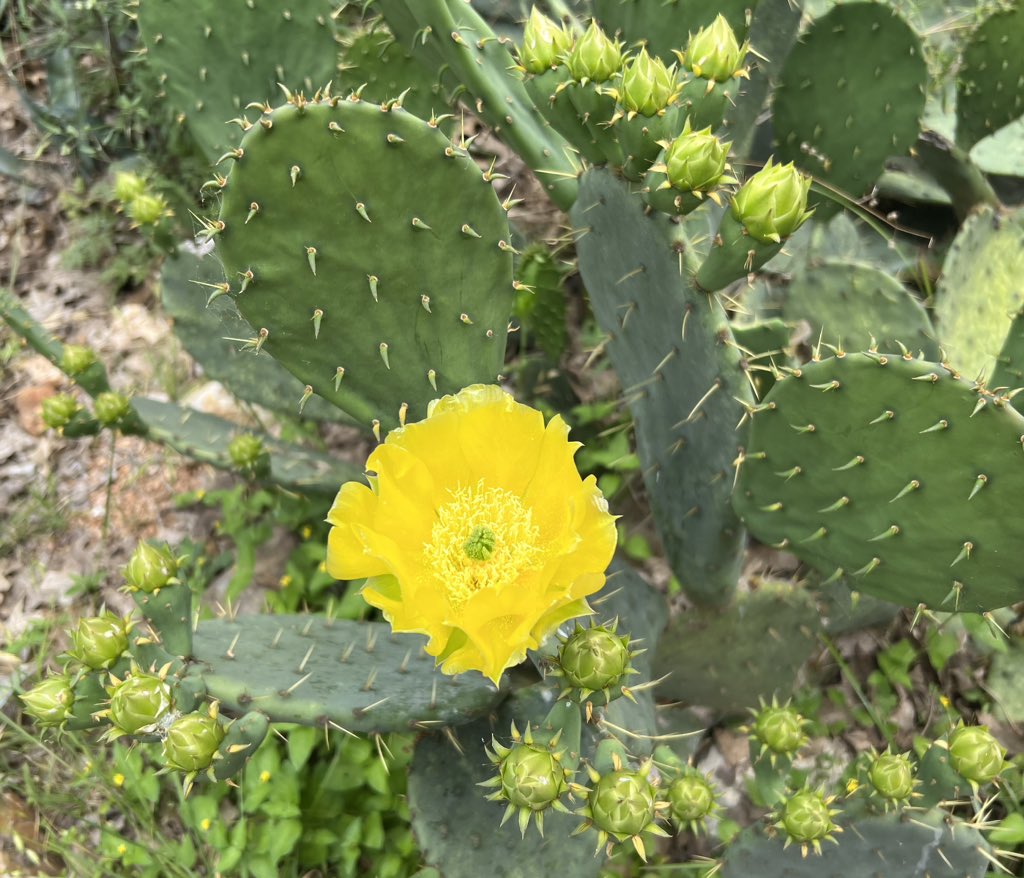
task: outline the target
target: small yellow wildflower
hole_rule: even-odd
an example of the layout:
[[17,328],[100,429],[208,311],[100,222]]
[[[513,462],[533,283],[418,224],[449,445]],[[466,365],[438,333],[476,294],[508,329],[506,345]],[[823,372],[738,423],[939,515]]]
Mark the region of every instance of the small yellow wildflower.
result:
[[260,783],[264,784],[268,782],[271,778],[271,773],[267,770],[263,770],[259,776]]
[[859,781],[855,778],[848,779],[846,786],[846,791],[847,795],[851,795],[855,793],[860,787]]
[[290,587],[293,581],[292,576],[287,574],[282,576],[279,580],[279,586],[283,589]]
[[201,830],[205,832],[209,830],[212,826],[212,822],[210,818],[204,818],[200,823]]
[[421,633],[430,638],[426,648],[448,675],[476,669],[495,682],[565,620],[592,612],[585,598],[601,590],[616,543],[615,521],[592,476],[582,480],[572,459],[580,444],[568,441],[568,426],[557,416],[546,425],[541,413],[517,402],[497,386],[475,385],[431,403],[426,420],[394,430],[369,456],[370,487],[353,481],[343,485],[329,514],[328,572],[338,579],[368,578],[362,593],[369,604],[380,609],[395,631]]
[[328,562],[325,561],[321,562],[318,568],[320,573],[326,573],[327,571],[327,563]]
[[950,707],[951,703],[950,699],[945,695],[940,695],[939,698],[940,705],[944,708],[948,709]]
[[113,782],[116,787],[122,787],[125,782],[125,777],[122,773],[117,773],[112,778]]
[[117,848],[118,855],[123,856],[127,853],[128,849],[127,845],[123,843],[120,843]]
[[307,524],[302,527],[300,531],[301,538],[304,540],[310,539],[313,533],[313,530],[311,526]]

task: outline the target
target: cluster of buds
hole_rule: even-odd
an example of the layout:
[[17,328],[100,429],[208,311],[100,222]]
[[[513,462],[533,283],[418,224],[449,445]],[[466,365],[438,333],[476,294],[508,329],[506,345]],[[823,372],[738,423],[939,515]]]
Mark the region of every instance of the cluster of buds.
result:
[[240,434],[232,439],[228,447],[228,454],[233,466],[247,475],[255,478],[264,477],[270,473],[270,456],[262,440],[258,437],[251,434]]

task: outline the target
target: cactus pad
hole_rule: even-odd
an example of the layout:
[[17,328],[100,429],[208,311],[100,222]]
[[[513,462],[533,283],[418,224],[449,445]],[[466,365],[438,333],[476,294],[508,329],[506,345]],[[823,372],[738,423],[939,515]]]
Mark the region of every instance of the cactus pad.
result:
[[1010,330],[1014,315],[1024,304],[1024,286],[1019,282],[1024,273],[1024,212],[1006,217],[986,208],[971,216],[960,230],[946,257],[936,295],[935,316],[945,353],[953,364],[971,378],[989,376],[996,368],[998,355]]
[[[160,299],[165,311],[173,321],[175,334],[208,377],[225,385],[238,398],[292,416],[298,415],[305,385],[270,356],[255,357],[249,352],[241,351],[239,339],[247,339],[255,335],[250,325],[239,315],[234,303],[227,296],[218,296],[204,308],[211,291],[210,285],[224,283],[224,273],[220,262],[211,254],[201,255],[182,247],[177,254],[165,261],[160,276]],[[317,420],[348,420],[342,411],[318,398],[311,398],[302,407],[301,416]]]
[[244,117],[248,102],[265,100],[280,94],[278,82],[292,89],[311,91],[333,78],[338,54],[332,17],[333,5],[329,0],[294,0],[287,4],[249,0],[199,0],[189,5],[187,16],[175,0],[140,0],[138,14],[139,24],[151,63],[161,77],[169,100],[211,162],[235,145],[239,133],[228,121]]
[[634,417],[638,451],[651,504],[671,564],[683,587],[694,600],[707,604],[726,604],[736,583],[743,534],[729,506],[733,466],[743,434],[735,428],[744,413],[740,401],[749,399],[751,391],[739,365],[741,357],[729,330],[726,312],[716,298],[696,290],[684,272],[671,236],[672,227],[663,217],[645,216],[642,200],[605,170],[589,170],[584,176],[572,219],[577,230],[579,267],[600,327],[612,337],[607,347]]
[[1000,398],[961,378],[951,367],[874,353],[857,353],[815,362],[780,379],[754,415],[750,444],[738,475],[734,505],[753,534],[762,541],[784,547],[828,576],[847,577],[849,586],[897,604],[979,612],[1012,604],[1024,597],[1024,573],[1017,562],[1024,526],[1016,511],[1024,484],[1024,418]]
[[241,142],[242,155],[231,170],[223,203],[217,244],[240,312],[259,333],[252,346],[271,354],[311,389],[367,425],[377,419],[385,429],[398,424],[407,403],[409,420],[425,417],[427,401],[476,382],[493,383],[501,368],[512,301],[512,255],[506,216],[493,191],[469,156],[451,146],[436,128],[396,106],[330,98],[310,103],[299,101],[266,114]]
[[[177,405],[145,398],[134,398],[131,404],[146,428],[146,437],[163,443],[181,453],[220,468],[229,469],[235,468],[227,452],[232,439],[240,434],[253,432],[221,418]],[[269,476],[270,481],[299,492],[334,495],[343,482],[361,479],[362,468],[322,453],[258,433],[270,456],[271,470]]]
[[763,698],[788,697],[794,691],[799,670],[817,646],[816,634],[821,628],[819,612],[812,597],[803,589],[784,582],[765,582],[755,591],[737,596],[734,604],[725,609],[689,611],[673,619],[663,637],[656,656],[654,672],[657,676],[668,675],[657,687],[658,696],[737,715]]
[[868,192],[881,173],[887,156],[905,154],[916,140],[923,110],[928,73],[918,36],[889,5],[871,2],[853,2],[839,5],[817,20],[801,36],[785,61],[773,103],[777,159],[793,162],[819,180],[856,198]]
[[995,11],[977,26],[963,50],[957,85],[957,142],[965,149],[1024,115],[1024,4],[1018,3],[1011,7]]
[[867,348],[876,343],[882,352],[900,354],[899,342],[914,354],[923,352],[926,359],[935,360],[940,356],[934,330],[923,306],[892,276],[870,265],[827,261],[809,265],[795,275],[786,295],[782,316],[789,321],[808,320],[812,339],[854,350]]
[[770,840],[747,833],[727,847],[721,874],[723,878],[826,878],[875,878],[883,875],[887,878],[983,878],[988,872],[988,846],[978,831],[941,811],[933,810],[864,817],[853,820],[840,818],[836,821],[845,831],[836,838],[837,844],[824,844],[820,855],[803,856],[797,844],[784,850],[781,839]]
[[448,677],[435,670],[433,660],[422,650],[424,639],[412,635],[393,636],[387,623],[361,623],[310,616],[249,616],[202,622],[194,634],[190,676],[201,678],[210,696],[235,713],[258,709],[272,720],[313,725],[335,724],[351,732],[382,732],[464,723],[487,711],[503,698],[503,693],[479,676]]

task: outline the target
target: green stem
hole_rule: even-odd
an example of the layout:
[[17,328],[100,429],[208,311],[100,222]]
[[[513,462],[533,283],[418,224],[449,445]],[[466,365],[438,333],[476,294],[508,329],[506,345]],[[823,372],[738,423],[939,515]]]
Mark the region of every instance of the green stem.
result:
[[833,641],[827,634],[821,633],[819,637],[837,664],[844,678],[849,684],[855,693],[877,729],[889,745],[895,748],[895,741],[884,720],[879,714],[864,692],[854,674]]

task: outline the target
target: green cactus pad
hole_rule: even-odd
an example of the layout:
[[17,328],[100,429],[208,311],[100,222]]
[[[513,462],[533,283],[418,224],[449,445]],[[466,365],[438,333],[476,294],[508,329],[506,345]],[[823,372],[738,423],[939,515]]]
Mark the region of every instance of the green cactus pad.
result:
[[747,30],[748,15],[756,9],[759,0],[724,0],[714,3],[705,3],[694,0],[596,0],[593,4],[595,16],[609,35],[618,34],[628,45],[645,40],[648,49],[667,63],[675,61],[674,50],[685,50],[690,34],[712,23],[718,14],[723,14],[741,41]]
[[[145,398],[134,398],[131,403],[146,428],[146,436],[186,455],[223,469],[233,469],[228,453],[228,445],[239,433],[254,433],[222,418],[177,405]],[[269,481],[302,493],[335,494],[343,482],[362,479],[362,468],[331,456],[256,432],[272,457]]]
[[754,416],[750,443],[739,472],[734,504],[747,525],[760,541],[784,547],[831,578],[845,575],[851,588],[912,608],[922,603],[932,608],[981,612],[1008,605],[1024,598],[1024,576],[1017,561],[1024,525],[1016,511],[1024,484],[1024,418],[1005,403],[940,364],[860,352],[816,362],[779,379]]
[[806,320],[811,326],[811,339],[852,350],[866,349],[877,343],[878,349],[885,353],[901,353],[899,342],[915,355],[922,351],[926,359],[937,360],[940,354],[933,327],[923,306],[892,276],[868,264],[825,261],[811,263],[795,275],[788,289],[783,309],[783,318],[791,322]]
[[[175,334],[208,377],[225,385],[236,398],[293,416],[297,416],[305,385],[270,356],[255,356],[239,349],[243,343],[236,340],[252,338],[255,334],[228,296],[218,296],[206,306],[212,290],[208,285],[224,283],[223,267],[214,255],[203,256],[184,247],[164,263],[160,276],[160,299],[165,311],[173,321]],[[302,407],[301,416],[317,420],[351,420],[343,412],[318,397],[312,397]]]
[[515,304],[515,315],[522,325],[521,331],[535,337],[538,345],[550,361],[557,362],[568,344],[568,332],[566,320],[567,296],[563,282],[564,272],[559,266],[550,250],[544,245],[534,245],[525,251],[517,267],[516,280],[525,287],[518,291]]
[[654,663],[654,672],[657,677],[668,675],[657,687],[658,696],[738,715],[761,699],[790,696],[795,688],[799,670],[818,645],[816,635],[821,629],[820,615],[813,598],[803,589],[781,581],[764,583],[755,591],[737,596],[734,604],[725,609],[688,611],[672,621],[662,638]]
[[736,428],[744,412],[739,400],[750,400],[751,389],[739,365],[741,355],[729,331],[727,313],[717,299],[695,289],[683,270],[671,236],[673,228],[663,216],[645,216],[643,201],[607,171],[590,169],[582,178],[579,198],[571,216],[577,231],[579,268],[600,327],[612,337],[607,347],[634,417],[638,451],[651,504],[673,570],[689,596],[703,604],[726,604],[737,580],[743,534],[729,506],[733,464],[745,434]]
[[953,364],[971,378],[988,376],[996,370],[999,353],[1009,333],[1014,316],[1024,305],[1024,286],[1019,282],[1024,273],[1024,212],[1006,217],[986,208],[972,215],[962,227],[946,257],[936,293],[935,317],[945,353]]
[[465,723],[496,706],[504,694],[478,675],[446,676],[435,670],[433,661],[423,650],[424,638],[410,635],[393,636],[385,623],[362,623],[311,616],[246,616],[235,620],[221,619],[202,622],[195,633],[189,677],[201,678],[211,698],[219,701],[225,709],[239,714],[256,708],[275,721],[317,725],[333,723],[349,731],[366,733],[404,730]]
[[1024,4],[1018,3],[1012,7],[995,11],[975,28],[963,50],[957,83],[957,143],[969,150],[975,143],[1024,115]]
[[[257,344],[317,393],[368,426],[375,419],[386,429],[397,425],[405,403],[410,421],[423,418],[429,400],[474,383],[495,383],[503,361],[508,316],[512,307],[512,257],[506,213],[471,157],[451,146],[437,129],[396,106],[387,108],[360,101],[333,99],[282,107],[265,116],[242,140],[243,157],[232,167],[224,197],[217,244],[240,311],[262,338]],[[238,280],[248,271],[254,276],[242,293]]]
[[544,841],[529,838],[524,842],[513,818],[501,827],[502,803],[483,802],[484,791],[475,785],[488,780],[494,775],[483,746],[494,736],[506,740],[512,721],[522,730],[526,723],[542,724],[551,706],[545,692],[532,687],[507,700],[492,721],[482,720],[453,731],[459,747],[444,735],[426,735],[417,742],[409,776],[408,794],[413,830],[427,863],[437,867],[443,878],[478,878],[484,874],[496,878],[536,878],[555,874],[564,878],[596,878],[601,869],[601,859],[593,855],[593,839],[569,836],[579,824],[579,818],[550,810],[544,813]]
[[846,819],[839,817],[836,821],[844,831],[836,837],[837,844],[823,843],[820,855],[803,855],[798,844],[784,850],[782,839],[766,839],[747,831],[727,847],[722,864],[722,878],[855,878],[984,878],[989,868],[988,845],[977,830],[939,810]]
[[1024,307],[1014,315],[995,366],[985,383],[991,388],[1006,388],[1012,390],[1024,387]]
[[793,162],[819,180],[856,198],[870,190],[882,171],[886,157],[905,154],[915,142],[924,105],[928,72],[918,36],[889,5],[871,2],[853,2],[839,5],[817,20],[804,32],[786,59],[772,105],[777,159]]
[[437,83],[438,75],[397,43],[385,28],[378,27],[372,30],[356,34],[346,41],[342,54],[342,71],[335,79],[339,91],[357,91],[364,100],[380,103],[401,99],[405,109],[424,120],[444,115],[451,110]]
[[139,24],[151,64],[161,77],[168,98],[211,163],[237,144],[239,130],[227,122],[235,118],[244,118],[248,102],[271,100],[280,95],[278,82],[293,90],[313,91],[334,77],[338,53],[332,17],[333,5],[329,0],[294,0],[289,4],[258,2],[251,0],[198,0],[190,5],[186,16],[176,0],[140,0],[138,14]]

